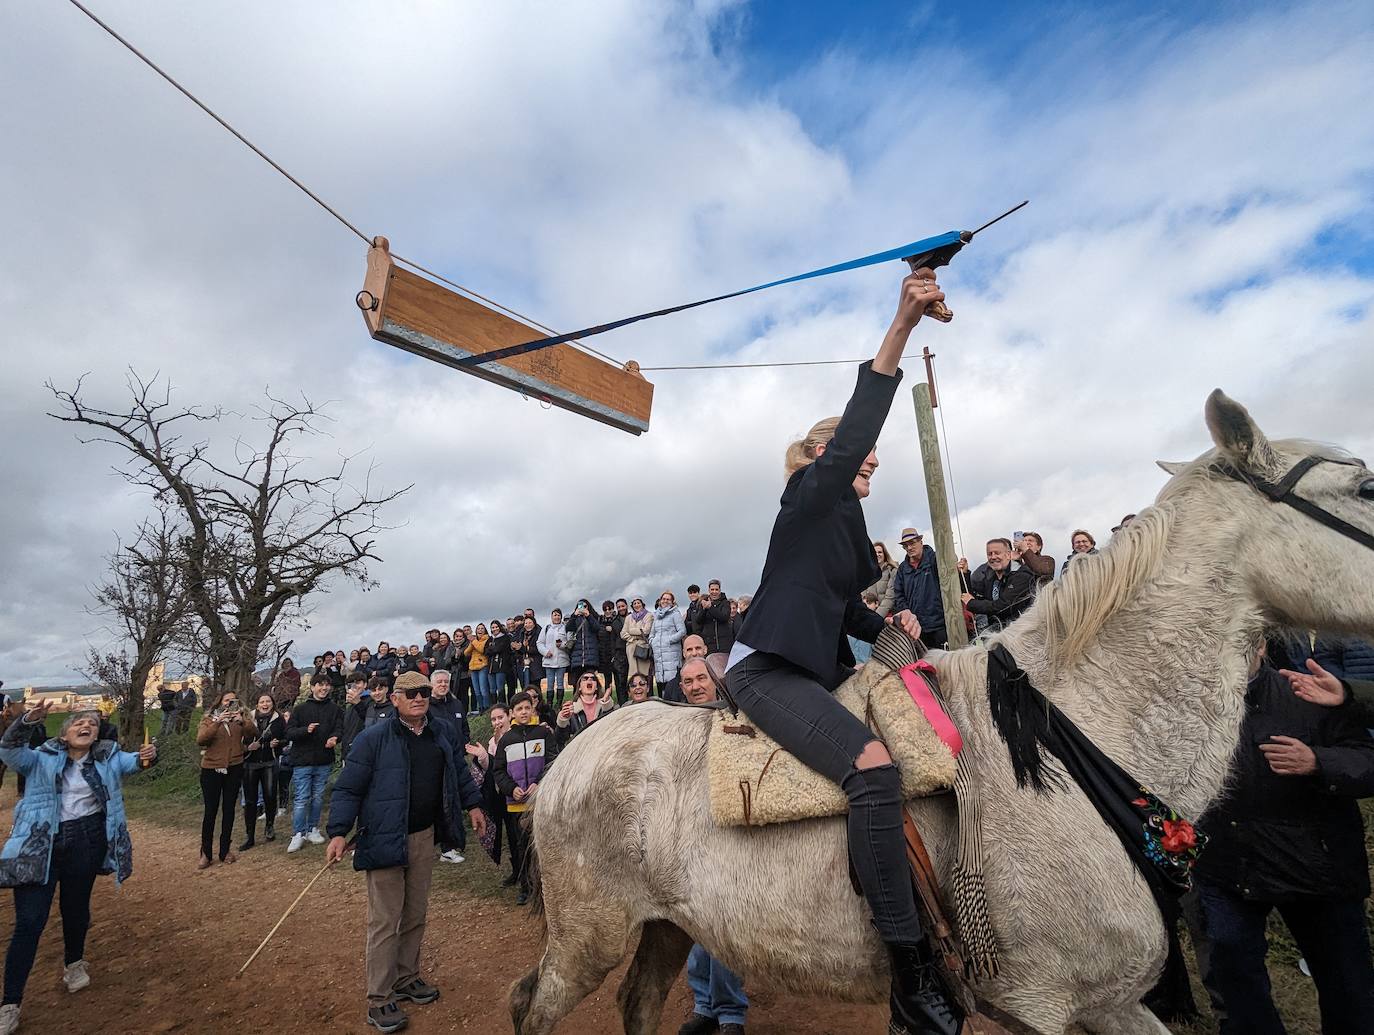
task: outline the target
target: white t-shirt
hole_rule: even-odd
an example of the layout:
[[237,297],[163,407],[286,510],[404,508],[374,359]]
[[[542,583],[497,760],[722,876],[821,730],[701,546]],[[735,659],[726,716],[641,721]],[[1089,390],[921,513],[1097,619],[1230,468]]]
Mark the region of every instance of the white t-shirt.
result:
[[81,771],[82,765],[91,764],[89,757],[80,761],[69,760],[63,771],[59,822],[64,822],[85,817],[101,810],[100,802],[93,788]]

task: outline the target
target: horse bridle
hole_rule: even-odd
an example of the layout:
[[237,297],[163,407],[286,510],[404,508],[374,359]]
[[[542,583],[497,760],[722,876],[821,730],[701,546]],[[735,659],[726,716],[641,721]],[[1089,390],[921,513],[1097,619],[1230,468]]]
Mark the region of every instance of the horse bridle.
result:
[[1270,482],[1258,476],[1246,473],[1225,462],[1218,462],[1213,466],[1216,471],[1234,480],[1251,486],[1273,502],[1284,504],[1346,537],[1374,551],[1374,535],[1347,522],[1312,502],[1296,494],[1295,490],[1298,483],[1312,468],[1321,463],[1331,463],[1363,467],[1364,462],[1356,459],[1347,460],[1309,455],[1300,460],[1277,482]]

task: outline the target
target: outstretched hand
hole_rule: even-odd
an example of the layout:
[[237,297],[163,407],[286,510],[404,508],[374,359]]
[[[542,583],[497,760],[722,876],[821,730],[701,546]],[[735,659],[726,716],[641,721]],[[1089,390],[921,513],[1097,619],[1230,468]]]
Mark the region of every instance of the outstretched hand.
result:
[[904,278],[894,323],[901,327],[908,329],[913,329],[932,304],[945,301],[945,294],[936,281],[935,271],[927,267],[922,267]]
[[53,705],[52,700],[46,700],[37,703],[28,709],[24,716],[24,721],[31,723],[39,723],[45,721]]
[[1314,660],[1309,658],[1305,663],[1309,673],[1301,673],[1289,670],[1280,670],[1281,674],[1287,678],[1295,694],[1303,700],[1326,707],[1334,707],[1346,703],[1346,690],[1341,680],[1327,671]]
[[921,623],[910,610],[904,610],[886,618],[886,622],[896,627],[913,639],[919,639],[922,631]]

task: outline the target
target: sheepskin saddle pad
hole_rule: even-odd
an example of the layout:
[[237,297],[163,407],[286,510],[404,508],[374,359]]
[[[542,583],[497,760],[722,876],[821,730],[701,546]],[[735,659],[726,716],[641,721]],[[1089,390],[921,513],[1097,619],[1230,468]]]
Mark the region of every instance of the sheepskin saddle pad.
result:
[[[917,659],[912,641],[895,631],[884,631],[870,661],[835,692],[836,699],[868,725],[888,749],[899,768],[904,795],[907,799],[945,792],[953,788],[961,739],[939,700],[932,668]],[[841,788],[794,757],[751,723],[746,714],[726,707],[714,713],[707,747],[711,813],[718,827],[757,826],[845,814],[849,806]]]

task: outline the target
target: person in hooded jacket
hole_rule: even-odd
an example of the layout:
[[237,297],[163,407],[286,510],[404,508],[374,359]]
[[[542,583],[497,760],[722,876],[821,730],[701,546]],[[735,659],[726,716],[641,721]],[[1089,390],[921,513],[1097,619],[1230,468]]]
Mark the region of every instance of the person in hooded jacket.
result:
[[575,686],[584,672],[598,670],[601,662],[599,645],[600,625],[589,600],[584,598],[578,601],[567,624],[571,678]]
[[649,637],[654,659],[653,676],[660,697],[665,700],[681,702],[685,700],[679,687],[678,673],[682,662],[682,642],[687,633],[684,616],[677,606],[674,593],[665,590],[657,602]]
[[400,662],[399,656],[394,652],[386,641],[380,641],[376,653],[372,655],[366,666],[370,676],[377,676],[386,680],[389,687],[393,684],[397,674]]
[[257,696],[256,706],[250,717],[256,730],[255,738],[246,745],[244,760],[243,807],[246,836],[238,851],[245,851],[254,848],[259,796],[262,798],[265,818],[265,841],[275,841],[274,825],[277,812],[276,759],[278,750],[285,741],[286,724],[275,708],[271,693],[264,691]]
[[400,1031],[408,1022],[397,1001],[428,1005],[440,998],[440,990],[420,976],[421,952],[436,847],[460,849],[465,845],[464,811],[479,837],[486,831],[480,791],[472,779],[463,750],[452,738],[452,726],[429,720],[430,686],[424,674],[410,671],[398,677],[391,695],[396,715],[365,730],[354,743],[348,764],[339,776],[331,802],[326,860],[333,865],[347,852],[347,835],[357,825],[353,867],[367,874],[368,908],[365,966],[367,989],[367,1023],[385,1033]]
[[[11,833],[0,852],[0,887],[14,888],[15,919],[4,966],[3,1001],[0,1005],[0,1035],[10,1035],[18,1029],[23,995],[55,894],[59,895],[65,949],[63,982],[68,992],[78,992],[91,984],[84,943],[90,926],[90,897],[98,874],[113,873],[117,887],[132,874],[132,844],[126,823],[122,787],[123,779],[154,763],[158,750],[150,743],[136,753],[120,751],[116,742],[97,739],[101,716],[95,711],[75,711],[66,717],[58,735],[35,748],[27,745],[35,728],[44,729],[51,703],[40,703],[12,722],[0,738],[0,761],[27,777],[28,791],[15,806]],[[92,1023],[73,1018],[71,1031],[93,1028]],[[48,1024],[53,1031],[66,1026]]]
[[935,551],[924,544],[922,535],[914,528],[905,528],[902,533],[900,543],[906,553],[906,558],[893,575],[889,584],[888,599],[880,602],[877,612],[882,616],[909,610],[916,616],[922,628],[921,639],[930,648],[944,648],[947,636]]

